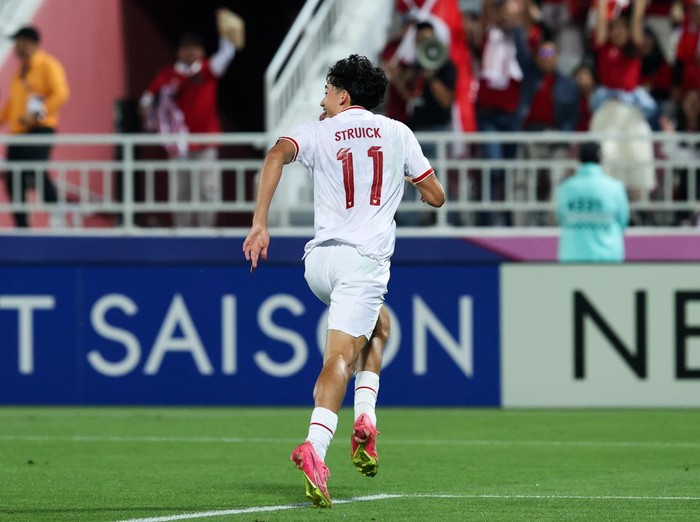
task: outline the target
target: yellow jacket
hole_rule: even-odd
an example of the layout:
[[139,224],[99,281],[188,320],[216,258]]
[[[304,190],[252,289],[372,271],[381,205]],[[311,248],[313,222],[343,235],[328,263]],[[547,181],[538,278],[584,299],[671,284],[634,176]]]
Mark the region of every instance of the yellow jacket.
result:
[[42,96],[45,109],[45,113],[40,125],[55,128],[58,122],[58,109],[69,99],[69,91],[64,68],[55,58],[38,49],[30,59],[28,71],[25,78],[20,78],[21,66],[17,69],[11,80],[7,99],[0,113],[0,124],[8,124],[11,133],[25,133],[30,129],[20,122],[20,118],[27,112],[27,106],[30,96]]

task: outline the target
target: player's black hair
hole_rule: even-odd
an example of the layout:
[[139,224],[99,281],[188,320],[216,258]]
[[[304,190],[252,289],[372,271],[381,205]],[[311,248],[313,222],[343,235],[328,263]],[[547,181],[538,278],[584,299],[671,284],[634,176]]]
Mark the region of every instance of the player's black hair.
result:
[[347,58],[340,60],[330,67],[326,79],[327,83],[337,88],[344,89],[350,94],[352,104],[361,106],[369,110],[373,109],[383,101],[388,82],[385,72],[379,67],[374,66],[370,60],[364,56],[353,54]]

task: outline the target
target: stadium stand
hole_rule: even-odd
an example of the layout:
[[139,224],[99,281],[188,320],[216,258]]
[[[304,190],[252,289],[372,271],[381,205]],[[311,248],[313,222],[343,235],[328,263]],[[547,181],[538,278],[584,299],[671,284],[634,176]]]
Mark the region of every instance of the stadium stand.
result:
[[[67,107],[65,121],[55,139],[55,158],[46,165],[60,188],[57,209],[41,201],[43,187],[38,182],[35,195],[25,203],[11,200],[0,190],[0,229],[10,232],[8,216],[14,209],[31,212],[33,226],[46,227],[51,210],[66,214],[66,227],[78,229],[110,228],[116,234],[149,228],[171,228],[171,212],[204,210],[199,202],[176,202],[172,182],[174,165],[160,156],[143,153],[167,143],[172,138],[134,133],[114,133],[113,110],[118,92],[139,93],[144,86],[124,85],[127,79],[115,80],[113,74],[108,80],[94,79],[120,85],[105,90],[101,98],[85,99],[90,111],[100,123],[90,122]],[[392,1],[351,3],[334,0],[307,0],[297,15],[260,79],[265,98],[264,132],[235,132],[216,136],[217,144],[236,152],[224,155],[214,165],[222,174],[223,193],[212,209],[219,213],[218,228],[237,229],[246,227],[253,204],[255,177],[264,150],[282,133],[302,121],[317,117],[320,112],[318,105],[327,66],[351,51],[378,57],[389,38],[397,5]],[[592,139],[618,145],[631,142],[635,135],[541,132],[509,133],[508,140],[521,152],[512,160],[489,160],[479,156],[480,145],[504,141],[501,134],[445,132],[420,134],[423,144],[437,145],[436,170],[449,194],[445,207],[429,212],[421,224],[434,231],[478,226],[478,212],[509,212],[512,230],[553,225],[553,192],[544,198],[537,192],[543,171],[552,187],[574,170],[577,144]],[[653,141],[654,161],[626,161],[625,170],[652,170],[657,186],[632,203],[632,224],[653,227],[696,224],[698,158],[693,154],[671,154],[667,151],[697,150],[700,138],[687,124],[674,133],[672,123],[644,138]],[[308,228],[311,224],[311,193],[307,177],[300,167],[285,174],[280,197],[275,200],[274,226]],[[59,19],[49,2],[2,2],[0,16],[10,29],[32,20],[43,24],[49,16]],[[648,12],[649,25],[655,28],[665,54],[672,60],[673,47],[668,13],[653,3]],[[522,151],[534,143],[567,145],[568,154],[531,160]],[[504,199],[493,201],[487,173],[504,168]],[[66,45],[49,26],[46,41],[57,45],[59,54],[68,52]],[[0,170],[17,177],[19,165],[2,161]],[[168,46],[161,41],[151,47],[158,50],[151,61],[160,61]],[[0,134],[0,145],[23,140],[29,144],[33,138],[13,138]],[[418,201],[407,201],[402,210],[422,209]],[[206,143],[211,137],[190,135],[191,143]],[[134,77],[138,71],[117,67],[119,74]],[[0,73],[2,83],[9,77],[7,59]],[[461,2],[466,20],[474,2]],[[235,65],[243,67],[250,63],[244,53]],[[98,29],[111,23],[92,16]],[[4,41],[0,56],[7,56],[10,48]],[[578,10],[568,23],[581,23]],[[688,32],[682,18],[677,27]],[[108,2],[118,12],[120,2]],[[125,7],[120,13],[134,20]],[[116,100],[117,106],[125,106],[123,98]],[[120,60],[129,62],[133,52]],[[663,113],[673,115],[675,106]],[[78,91],[83,82],[73,82]],[[227,128],[247,128],[243,124]],[[112,36],[110,46],[119,40]],[[475,72],[478,60],[473,55]],[[94,65],[94,56],[86,61]]]

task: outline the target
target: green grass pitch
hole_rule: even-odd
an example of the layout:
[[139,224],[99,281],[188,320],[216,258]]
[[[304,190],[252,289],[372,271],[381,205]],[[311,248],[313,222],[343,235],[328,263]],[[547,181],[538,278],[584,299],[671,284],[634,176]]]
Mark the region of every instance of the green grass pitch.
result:
[[349,437],[353,412],[342,410],[338,430],[326,460],[332,474],[328,487],[335,504],[331,510],[313,509],[305,502],[302,476],[288,460],[291,449],[305,437],[311,408],[0,408],[0,520],[43,521],[78,520],[94,521],[142,519],[161,520],[307,521],[336,520],[490,520],[700,520],[700,410],[528,410],[379,408],[380,472],[373,480],[359,475],[350,464]]

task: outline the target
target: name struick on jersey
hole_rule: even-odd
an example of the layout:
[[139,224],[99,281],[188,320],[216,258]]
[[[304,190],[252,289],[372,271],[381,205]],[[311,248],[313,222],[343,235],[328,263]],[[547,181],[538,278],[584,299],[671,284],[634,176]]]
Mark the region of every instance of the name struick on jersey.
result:
[[380,131],[379,127],[356,127],[339,131],[335,133],[335,141],[339,141],[351,139],[368,138],[381,138]]

